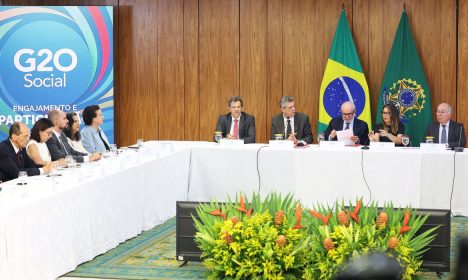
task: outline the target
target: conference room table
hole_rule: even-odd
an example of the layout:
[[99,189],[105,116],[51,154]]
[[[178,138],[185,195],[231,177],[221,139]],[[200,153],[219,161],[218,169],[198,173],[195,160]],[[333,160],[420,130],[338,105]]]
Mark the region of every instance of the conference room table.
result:
[[35,176],[27,178],[27,185],[17,185],[18,179],[1,184],[3,189],[0,193],[0,279],[54,279],[74,269],[78,265],[157,225],[174,216],[176,201],[209,201],[213,199],[225,200],[228,194],[233,198],[239,190],[247,195],[259,191],[263,197],[273,190],[285,194],[291,192],[307,206],[317,203],[332,203],[337,199],[353,202],[361,197],[365,200],[392,201],[395,206],[411,206],[421,208],[452,209],[454,214],[468,216],[466,185],[468,181],[468,153],[440,152],[423,152],[418,149],[397,149],[390,151],[361,150],[357,146],[335,151],[324,150],[316,145],[293,149],[278,149],[260,144],[228,146],[205,142],[148,142],[137,152],[130,149],[95,163],[87,163],[78,168],[61,169],[56,176]]

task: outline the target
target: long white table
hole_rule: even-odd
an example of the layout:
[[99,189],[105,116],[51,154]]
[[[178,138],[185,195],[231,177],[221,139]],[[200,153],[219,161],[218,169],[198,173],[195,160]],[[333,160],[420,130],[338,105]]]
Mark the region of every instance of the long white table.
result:
[[332,203],[337,199],[353,200],[362,196],[364,200],[393,201],[394,205],[441,209],[449,209],[453,181],[452,210],[455,214],[468,216],[468,189],[468,153],[455,153],[450,151],[438,153],[421,152],[416,149],[397,149],[393,151],[364,151],[357,148],[347,148],[341,151],[324,151],[315,146],[291,150],[279,150],[257,144],[238,147],[223,147],[212,143],[200,142],[174,142],[166,143],[152,142],[139,153],[130,152],[95,164],[87,164],[73,171],[63,171],[63,175],[54,179],[43,176],[28,177],[28,186],[16,186],[16,180],[2,184],[3,190],[0,194],[0,279],[54,279],[72,270],[78,265],[106,251],[175,215],[175,200],[208,201],[212,199],[224,200],[228,194],[233,198],[240,191],[250,194],[259,190],[263,196],[272,191],[284,193],[291,192],[309,206],[316,203]]
[[163,157],[152,154],[141,156],[137,155],[121,156],[94,164],[87,164],[76,170],[63,172],[61,176],[54,179],[43,176],[28,177],[28,186],[15,186],[16,180],[2,184],[3,190],[0,194],[0,279],[10,280],[23,279],[53,279],[75,269],[77,265],[86,261],[115,247],[120,243],[162,222],[175,215],[175,200],[186,200],[187,184],[190,150],[186,149]]
[[[189,200],[202,201],[213,199],[224,200],[227,194],[234,198],[237,191],[242,191],[249,195],[254,191],[259,191],[263,196],[273,191],[285,194],[291,192],[302,201],[311,205],[316,203],[333,204],[337,199],[354,202],[361,197],[367,202],[373,200],[382,204],[386,201],[392,201],[395,206],[407,206],[436,209],[452,209],[454,214],[468,216],[468,206],[465,202],[468,198],[468,190],[466,186],[468,182],[468,153],[456,153],[452,151],[436,152],[422,152],[418,149],[397,149],[390,151],[381,151],[363,150],[353,147],[335,151],[323,150],[316,145],[292,150],[281,150],[259,145],[247,145],[241,148],[232,147],[228,148],[217,146],[193,148]],[[456,174],[454,184],[452,184],[454,176],[454,163]],[[453,185],[452,206],[450,203]]]

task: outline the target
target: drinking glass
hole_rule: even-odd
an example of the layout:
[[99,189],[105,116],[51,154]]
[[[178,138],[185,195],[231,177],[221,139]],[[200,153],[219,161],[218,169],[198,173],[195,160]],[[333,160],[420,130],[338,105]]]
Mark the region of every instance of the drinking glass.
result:
[[433,144],[433,138],[435,137],[430,136],[426,136],[425,140],[426,138],[426,143],[431,144]]
[[275,140],[283,140],[283,134],[275,134]]
[[110,144],[109,147],[111,152],[115,155],[119,154],[118,153],[117,145],[115,144]]
[[218,143],[219,143],[222,138],[222,132],[218,131],[215,131],[214,134],[215,142]]
[[72,155],[67,155],[65,158],[65,162],[67,167],[71,167],[71,164],[72,166],[74,160]]
[[402,139],[402,143],[405,147],[406,148],[409,143],[410,140],[408,136],[407,135],[403,135]]
[[319,133],[317,139],[318,143],[320,143],[320,142],[325,140],[325,136],[324,133]]
[[26,171],[19,171],[18,176],[18,180],[19,180],[18,184],[21,185],[26,185],[27,183],[26,184],[26,179],[28,176]]
[[144,141],[143,139],[137,139],[137,144],[138,148],[139,148],[143,147]]

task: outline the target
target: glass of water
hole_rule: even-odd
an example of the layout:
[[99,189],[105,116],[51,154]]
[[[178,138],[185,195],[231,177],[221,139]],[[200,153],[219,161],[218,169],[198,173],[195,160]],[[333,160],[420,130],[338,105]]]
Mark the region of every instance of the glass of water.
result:
[[410,140],[408,136],[407,135],[403,135],[402,139],[402,143],[405,147],[406,148],[409,143]]
[[433,141],[434,137],[432,136],[426,136],[425,139],[426,139],[426,143],[431,144],[433,144]]
[[137,144],[138,148],[141,148],[143,146],[144,142],[144,140],[142,139],[137,139]]
[[26,185],[26,179],[28,176],[26,171],[19,171],[18,176],[18,181],[19,179],[18,184],[21,185]]
[[317,139],[318,143],[319,143],[325,140],[325,136],[324,133],[319,133]]
[[115,155],[119,154],[118,153],[117,145],[115,144],[110,144],[109,147],[111,152]]
[[216,143],[220,143],[220,142],[222,138],[222,132],[220,131],[215,131],[214,134],[214,138]]
[[283,134],[275,134],[275,140],[283,140]]

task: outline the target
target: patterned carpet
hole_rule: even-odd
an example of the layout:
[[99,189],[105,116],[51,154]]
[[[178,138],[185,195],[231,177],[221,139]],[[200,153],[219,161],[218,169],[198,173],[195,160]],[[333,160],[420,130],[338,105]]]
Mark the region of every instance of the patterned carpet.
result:
[[[107,278],[120,279],[206,279],[206,269],[202,264],[194,262],[189,262],[184,267],[179,267],[182,262],[175,260],[175,217],[162,224],[120,245],[116,248],[88,262],[81,265],[74,271],[64,276],[73,277]],[[464,217],[452,217],[451,233],[452,237],[451,242],[451,269],[453,272],[455,266],[458,241],[460,237],[468,237],[468,218]],[[422,275],[428,279],[438,279],[434,273],[423,273]],[[454,279],[453,273],[444,273],[441,279]]]

